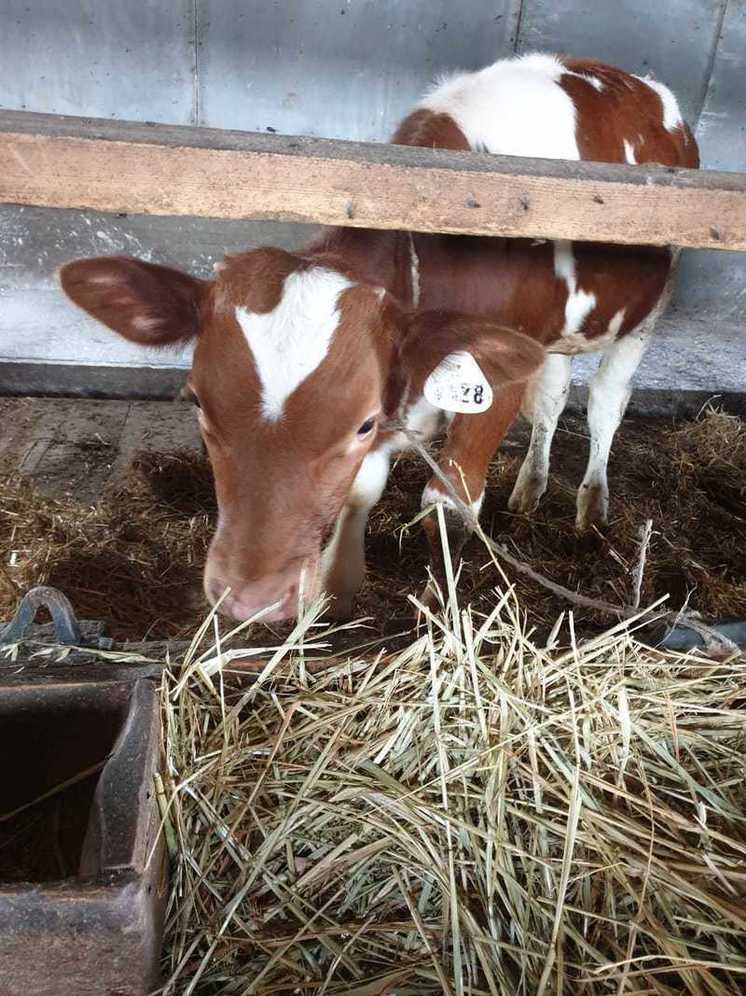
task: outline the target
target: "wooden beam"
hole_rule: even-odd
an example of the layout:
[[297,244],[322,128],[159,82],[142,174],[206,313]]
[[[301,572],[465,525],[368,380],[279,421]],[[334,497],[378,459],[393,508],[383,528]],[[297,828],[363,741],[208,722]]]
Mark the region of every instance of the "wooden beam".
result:
[[548,238],[738,250],[746,251],[746,174],[536,159],[364,143],[4,111],[0,113],[0,203],[161,215],[188,215],[301,222],[477,235]]

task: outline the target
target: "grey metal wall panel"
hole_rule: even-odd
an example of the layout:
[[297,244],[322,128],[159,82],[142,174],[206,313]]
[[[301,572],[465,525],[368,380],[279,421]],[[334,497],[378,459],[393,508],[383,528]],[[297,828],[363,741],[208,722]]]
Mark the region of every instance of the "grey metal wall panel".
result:
[[518,7],[517,0],[471,0],[468,4],[446,0],[294,0],[251,2],[244,0],[198,1],[198,51],[200,123],[217,127],[311,135],[360,140],[386,140],[395,125],[437,75],[450,69],[480,67],[512,51]]
[[[702,155],[702,164],[707,168],[727,170],[746,170],[746,0],[729,0],[723,21],[704,105],[696,132]],[[683,258],[676,302],[683,311],[707,314],[746,324],[746,254],[690,251]],[[744,365],[746,365],[746,331],[744,337]]]
[[80,256],[123,254],[178,267],[197,276],[210,276],[213,264],[227,254],[266,244],[295,248],[309,240],[318,230],[313,226],[215,221],[208,219],[137,216],[119,217],[89,212],[3,206],[0,210],[0,358],[18,362],[27,361],[108,365],[145,365],[166,367],[188,363],[189,350],[177,354],[174,350],[145,351],[114,334],[67,301],[54,276],[61,263]]
[[0,7],[0,103],[2,107],[52,113],[97,116],[176,123],[191,123],[193,116],[194,29],[192,0],[32,0],[1,0]]
[[696,130],[703,154],[703,164],[706,168],[725,170],[743,170],[746,164],[746,0],[728,0],[713,61],[712,71],[701,116]]
[[566,52],[579,56],[599,58],[640,74],[650,71],[673,89],[688,120],[696,121],[707,85],[713,49],[716,43],[725,0],[670,0],[666,3],[643,0],[620,0],[613,2],[594,0],[524,0],[518,51],[542,50]]
[[[557,50],[604,59],[641,73],[651,70],[675,89],[689,118],[703,108],[697,131],[706,167],[746,170],[746,0],[544,0],[229,0],[0,0],[0,106],[52,112],[177,122],[383,141],[433,78],[448,70],[477,68],[514,51]],[[54,280],[55,267],[72,256],[127,252],[204,273],[225,253],[268,242],[293,247],[310,235],[303,227],[186,219],[122,218],[77,213],[0,208],[0,361],[165,366],[188,359],[160,353],[149,357],[105,331],[66,303]],[[717,391],[744,382],[739,352],[746,335],[746,258],[743,254],[691,252],[683,257],[676,306],[664,323],[665,334],[644,364],[640,383],[676,387],[694,380]],[[589,360],[578,363],[578,379],[588,376]],[[681,344],[671,351],[679,327]]]

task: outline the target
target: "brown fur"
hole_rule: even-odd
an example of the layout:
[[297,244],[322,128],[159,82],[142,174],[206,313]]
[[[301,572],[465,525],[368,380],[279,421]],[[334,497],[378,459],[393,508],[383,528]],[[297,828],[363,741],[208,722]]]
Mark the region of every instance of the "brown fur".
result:
[[[293,612],[301,567],[305,566],[307,591],[318,587],[320,545],[340,512],[365,455],[390,440],[390,431],[359,440],[356,429],[373,414],[390,415],[419,398],[425,378],[450,351],[472,351],[496,393],[492,407],[481,415],[455,415],[441,459],[442,470],[468,501],[478,499],[494,451],[519,410],[528,377],[542,365],[543,347],[560,345],[569,288],[555,273],[553,244],[540,241],[332,229],[299,255],[266,248],[227,258],[210,285],[164,268],[121,258],[73,262],[62,270],[62,285],[73,300],[125,337],[150,344],[198,337],[190,385],[200,403],[203,432],[215,473],[220,516],[206,571],[206,588],[213,599],[227,583],[233,590],[232,614],[245,615],[247,603],[267,604],[281,592],[291,593],[285,612]],[[341,319],[325,359],[288,398],[282,419],[271,423],[260,416],[260,385],[248,345],[234,316],[237,305],[265,314],[278,305],[286,277],[296,269],[314,266],[336,269],[358,284],[340,296]],[[565,59],[568,71],[559,82],[576,104],[578,144],[582,158],[624,163],[624,141],[631,143],[638,161],[696,167],[697,147],[686,125],[667,132],[660,97],[634,77],[599,62]],[[665,286],[672,258],[668,249],[580,244],[573,246],[579,287],[596,295],[596,305],[580,332],[591,345],[621,308],[626,309],[621,335],[638,326],[655,306]],[[453,119],[421,108],[403,120],[393,138],[394,143],[465,150],[469,144]],[[603,82],[601,91],[572,73],[590,73]],[[444,486],[434,478],[432,488],[442,492]],[[453,538],[457,550],[463,531]],[[421,297],[415,309],[416,283]]]

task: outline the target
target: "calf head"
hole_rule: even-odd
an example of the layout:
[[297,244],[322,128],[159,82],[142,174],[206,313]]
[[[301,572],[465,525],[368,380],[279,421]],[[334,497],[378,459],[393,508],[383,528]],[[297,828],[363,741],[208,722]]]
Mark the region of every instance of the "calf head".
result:
[[341,261],[319,260],[274,249],[260,249],[225,259],[209,282],[174,270],[125,257],[104,257],[70,262],[60,272],[61,285],[73,301],[128,340],[150,347],[194,341],[193,363],[186,390],[197,407],[200,426],[214,472],[219,515],[204,574],[206,597],[229,616],[243,621],[261,612],[263,621],[286,619],[297,614],[300,594],[311,597],[323,586],[319,568],[322,545],[335,523],[364,457],[383,438],[385,420],[419,397],[429,376],[452,354],[471,353],[492,388],[527,378],[542,363],[543,351],[534,341],[484,319],[442,312],[406,314],[384,289],[355,281]]

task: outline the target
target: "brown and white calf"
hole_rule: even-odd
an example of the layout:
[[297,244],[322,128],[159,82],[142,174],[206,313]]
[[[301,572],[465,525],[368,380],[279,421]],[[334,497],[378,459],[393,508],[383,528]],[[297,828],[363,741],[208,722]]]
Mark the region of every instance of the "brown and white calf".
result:
[[[552,437],[567,396],[573,354],[601,350],[602,360],[591,384],[588,411],[591,456],[578,494],[577,523],[581,529],[607,519],[606,467],[610,446],[629,397],[630,382],[670,288],[673,259],[669,249],[338,229],[296,254],[267,247],[227,258],[208,282],[164,267],[120,257],[74,261],[61,269],[61,283],[71,299],[127,339],[150,346],[195,340],[189,385],[214,471],[220,516],[205,571],[205,590],[213,603],[230,589],[220,608],[238,620],[265,609],[265,620],[291,617],[297,612],[299,584],[308,596],[325,587],[345,615],[364,576],[364,534],[369,511],[383,493],[392,456],[407,445],[406,437],[383,426],[393,415],[427,437],[439,430],[444,414],[449,426],[439,464],[461,496],[479,510],[489,461],[521,407],[533,423],[531,442],[510,499],[512,510],[532,511],[546,488]],[[697,147],[667,87],[599,63],[535,54],[448,78],[435,87],[397,129],[393,142],[546,158],[698,166]],[[450,500],[441,482],[434,477],[423,493],[423,505]],[[448,516],[457,550],[467,532],[453,513]]]

